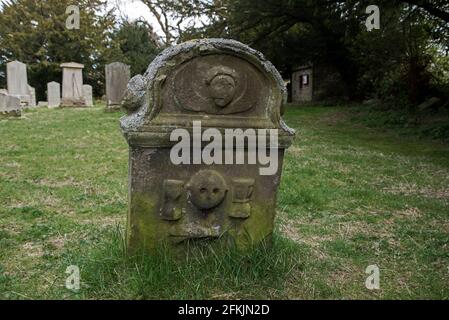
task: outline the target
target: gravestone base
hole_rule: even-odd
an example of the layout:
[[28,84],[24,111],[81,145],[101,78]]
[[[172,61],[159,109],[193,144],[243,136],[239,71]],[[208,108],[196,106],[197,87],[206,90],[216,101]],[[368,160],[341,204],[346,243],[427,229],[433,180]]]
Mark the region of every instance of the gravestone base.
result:
[[107,107],[106,105],[105,112],[109,113],[118,112],[124,111],[123,110],[121,105],[108,105]]
[[84,99],[80,99],[76,100],[72,99],[62,99],[61,102],[61,107],[64,108],[87,108]]

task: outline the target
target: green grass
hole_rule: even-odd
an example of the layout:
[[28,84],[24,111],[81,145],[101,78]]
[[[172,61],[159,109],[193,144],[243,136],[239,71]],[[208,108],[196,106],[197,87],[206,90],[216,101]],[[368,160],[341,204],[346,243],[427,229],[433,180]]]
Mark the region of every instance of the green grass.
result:
[[[185,260],[175,259],[161,251],[153,257],[138,256],[130,258],[125,255],[122,235],[127,209],[127,145],[118,128],[119,114],[104,113],[101,108],[83,109],[39,110],[25,113],[25,118],[17,121],[0,121],[0,298],[7,299],[315,299],[376,299],[449,298],[449,145],[367,128],[353,117],[353,109],[338,107],[289,107],[285,121],[297,130],[297,140],[287,154],[278,202],[278,215],[273,248],[260,247],[248,256],[208,246],[193,248]],[[81,290],[75,293],[65,289],[66,267],[77,264],[81,271]],[[370,291],[365,288],[365,269],[374,263],[380,267],[380,290]]]

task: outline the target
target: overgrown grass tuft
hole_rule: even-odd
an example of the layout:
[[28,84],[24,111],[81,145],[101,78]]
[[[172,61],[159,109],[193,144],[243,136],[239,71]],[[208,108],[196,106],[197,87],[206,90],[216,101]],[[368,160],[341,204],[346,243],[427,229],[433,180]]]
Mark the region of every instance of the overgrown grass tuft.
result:
[[256,298],[279,297],[292,273],[299,271],[300,265],[297,247],[290,240],[276,236],[272,245],[263,244],[248,253],[208,244],[186,247],[186,251],[181,255],[172,255],[162,247],[157,250],[151,255],[141,253],[131,256],[126,254],[122,229],[118,226],[117,229],[109,232],[104,241],[94,248],[86,251],[79,246],[80,250],[73,251],[65,258],[73,264],[81,266],[82,286],[78,298],[87,298],[115,299],[119,297],[127,299],[238,299],[245,298],[252,299]]

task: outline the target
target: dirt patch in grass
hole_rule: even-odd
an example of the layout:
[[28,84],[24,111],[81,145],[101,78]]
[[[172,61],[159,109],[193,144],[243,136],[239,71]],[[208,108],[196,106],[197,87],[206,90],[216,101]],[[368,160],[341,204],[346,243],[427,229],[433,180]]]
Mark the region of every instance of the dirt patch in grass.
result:
[[44,251],[42,246],[43,245],[32,242],[28,242],[22,245],[22,251],[25,257],[26,256],[32,258],[40,258],[44,255]]
[[400,183],[395,186],[383,188],[383,192],[390,193],[396,195],[414,196],[418,196],[428,198],[447,200],[449,200],[449,189],[437,189],[430,187],[432,186],[421,187],[414,183]]

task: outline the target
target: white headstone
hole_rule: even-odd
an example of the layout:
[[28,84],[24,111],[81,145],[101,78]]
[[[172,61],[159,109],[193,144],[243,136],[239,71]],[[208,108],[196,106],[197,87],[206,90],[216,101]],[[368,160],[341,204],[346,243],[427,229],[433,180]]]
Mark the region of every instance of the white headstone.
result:
[[11,116],[21,116],[21,110],[22,108],[20,99],[18,97],[9,95],[2,93],[0,93],[0,115]]
[[36,107],[36,93],[35,88],[32,87],[28,85],[28,90],[30,98],[30,99],[29,107],[33,107],[32,108]]
[[20,101],[25,105],[30,105],[31,103],[30,93],[28,88],[27,69],[26,65],[18,61],[14,61],[7,63],[7,86],[9,95],[19,97]]
[[47,84],[47,93],[48,107],[51,108],[56,108],[60,107],[61,103],[61,91],[60,84],[56,82],[51,82]]
[[60,66],[63,68],[62,98],[62,104],[68,106],[85,106],[83,91],[83,79],[82,72],[84,65],[72,62],[70,63],[65,63]]
[[94,105],[93,102],[93,90],[92,86],[88,85],[83,85],[83,94],[85,102],[85,104],[87,107],[91,107]]
[[2,92],[0,92],[0,112],[6,111],[7,109],[7,105],[9,97],[8,95]]

